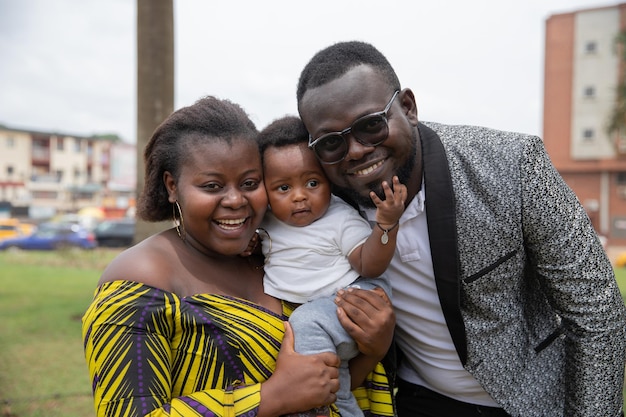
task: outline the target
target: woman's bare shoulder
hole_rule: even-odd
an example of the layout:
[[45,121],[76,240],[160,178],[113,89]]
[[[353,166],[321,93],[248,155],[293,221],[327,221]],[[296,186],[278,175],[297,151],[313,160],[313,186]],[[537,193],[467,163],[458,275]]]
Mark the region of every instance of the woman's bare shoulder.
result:
[[125,250],[113,259],[102,273],[98,285],[108,282],[120,280],[124,280],[138,282],[168,291],[172,291],[169,278],[171,275],[172,258],[176,256],[175,250],[171,246],[170,242],[165,233],[161,233],[148,237],[143,241]]

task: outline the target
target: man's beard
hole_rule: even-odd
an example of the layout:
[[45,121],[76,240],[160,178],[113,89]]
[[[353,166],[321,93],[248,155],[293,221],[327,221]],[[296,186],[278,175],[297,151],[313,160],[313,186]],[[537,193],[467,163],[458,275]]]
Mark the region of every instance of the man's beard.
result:
[[[336,186],[334,184],[333,189],[333,193],[349,201],[351,200],[363,208],[374,208],[376,207],[369,195],[365,196],[361,194],[352,188]],[[416,164],[417,144],[417,139],[415,136],[410,150],[410,154],[406,161],[398,170],[395,174],[398,176],[400,183],[407,185]],[[385,196],[381,182],[372,182],[372,183],[366,185],[369,190],[374,191],[381,200],[385,200]]]

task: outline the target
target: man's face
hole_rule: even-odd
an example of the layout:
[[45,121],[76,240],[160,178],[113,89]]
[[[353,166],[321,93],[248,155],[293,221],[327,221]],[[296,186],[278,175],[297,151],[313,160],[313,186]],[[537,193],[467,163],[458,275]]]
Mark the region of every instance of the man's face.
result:
[[[334,164],[323,164],[324,169],[331,182],[360,204],[366,206],[374,206],[368,194],[373,190],[383,200],[382,182],[386,181],[391,185],[393,176],[397,174],[401,182],[408,186],[409,200],[418,192],[416,188],[420,178],[416,179],[414,173],[416,162],[420,160],[418,156],[417,112],[412,92],[404,89],[392,103],[387,113],[388,129],[388,138],[377,146],[365,145],[356,140],[351,132],[343,135],[348,144],[348,150],[344,159]],[[304,95],[299,106],[301,118],[314,140],[329,132],[340,132],[349,127],[359,118],[369,114],[382,111],[391,98],[394,92],[381,76],[367,66],[359,66],[349,71],[343,76],[324,85],[307,91]]]

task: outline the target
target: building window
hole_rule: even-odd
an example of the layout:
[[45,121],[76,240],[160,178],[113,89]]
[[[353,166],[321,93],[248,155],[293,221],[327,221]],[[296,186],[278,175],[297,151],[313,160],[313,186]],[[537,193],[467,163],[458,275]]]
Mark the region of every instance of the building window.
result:
[[587,98],[591,98],[595,97],[595,88],[592,86],[586,86],[584,90],[584,97]]
[[617,175],[617,184],[622,186],[626,186],[626,172],[618,172]]
[[595,54],[597,51],[597,43],[594,41],[588,41],[585,45],[585,53],[590,54]]
[[64,142],[63,138],[56,137],[56,149],[59,151],[63,151],[64,149]]
[[590,128],[588,128],[583,130],[583,140],[586,141],[593,141],[595,134],[594,129]]
[[53,200],[57,199],[58,195],[58,193],[54,191],[45,191],[34,190],[32,193],[33,198],[38,199],[46,199]]
[[7,167],[6,171],[8,176],[12,176],[14,172],[14,167],[12,166],[7,166]]
[[12,137],[10,136],[6,138],[6,148],[10,149],[15,147],[15,139]]
[[81,143],[80,139],[76,138],[75,137],[74,144],[74,152],[76,153],[80,153],[81,151]]
[[85,191],[78,191],[73,194],[73,195],[75,199],[82,200],[91,200],[94,198],[94,194],[93,192]]

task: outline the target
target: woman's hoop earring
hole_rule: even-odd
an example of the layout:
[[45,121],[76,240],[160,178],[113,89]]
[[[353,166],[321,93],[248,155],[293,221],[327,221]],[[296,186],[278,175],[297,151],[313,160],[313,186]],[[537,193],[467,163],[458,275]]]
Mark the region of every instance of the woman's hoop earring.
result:
[[[173,222],[178,235],[184,242],[186,238],[186,232],[185,230],[183,217],[181,208],[177,200],[172,204],[173,210]],[[178,219],[176,214],[178,210]]]
[[265,229],[261,228],[256,228],[256,232],[263,241],[262,236],[263,235],[267,237],[268,245],[268,250],[266,254],[264,256],[264,262],[262,266],[259,269],[263,267],[267,264],[271,252],[272,246],[272,242],[271,238],[269,234]]

